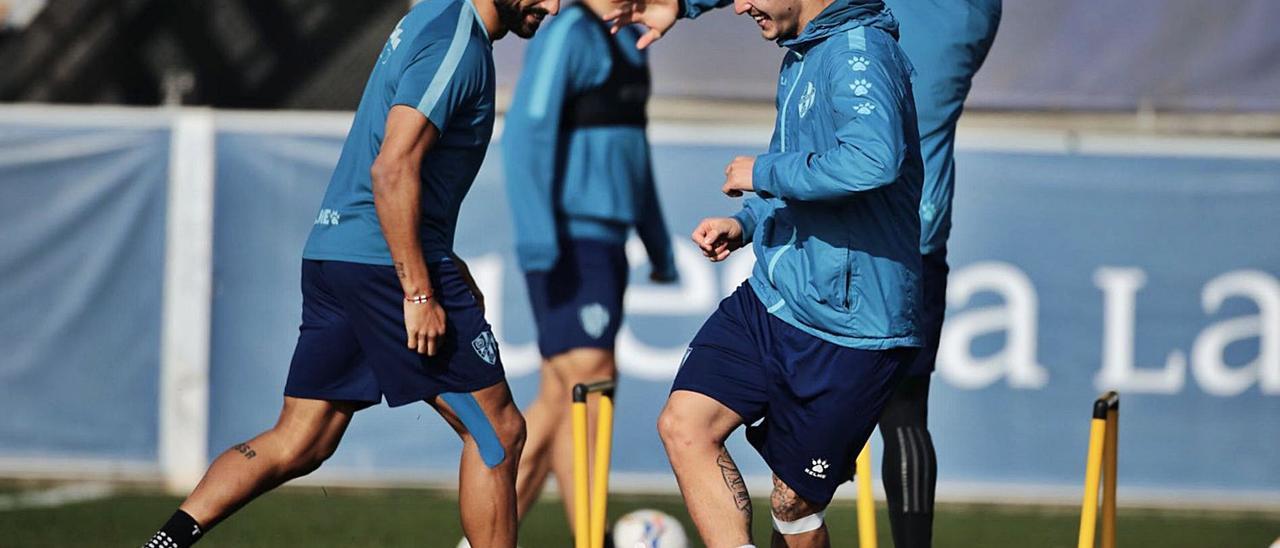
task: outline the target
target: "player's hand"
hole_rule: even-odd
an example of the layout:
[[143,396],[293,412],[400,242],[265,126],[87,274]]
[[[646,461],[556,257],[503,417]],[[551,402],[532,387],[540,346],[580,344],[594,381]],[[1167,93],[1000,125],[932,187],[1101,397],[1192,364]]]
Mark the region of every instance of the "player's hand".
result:
[[724,217],[714,217],[702,220],[692,233],[691,238],[707,258],[713,262],[718,262],[727,258],[732,251],[742,247],[743,237],[742,225],[735,219]]
[[612,23],[611,32],[615,33],[623,27],[632,24],[639,24],[645,26],[648,30],[637,40],[636,47],[640,49],[644,49],[664,35],[677,22],[679,11],[679,0],[614,0],[615,9],[603,19]]
[[731,197],[741,197],[744,192],[754,192],[753,181],[753,170],[755,158],[751,156],[737,156],[725,169],[726,179],[721,192]]
[[443,343],[443,338],[446,332],[446,317],[445,312],[438,302],[436,295],[424,303],[415,303],[406,300],[403,304],[408,348],[428,356],[435,356],[439,348]]
[[460,258],[453,254],[452,258],[456,265],[463,280],[469,287],[474,297],[482,315],[485,313],[485,297],[472,275],[468,265]]
[[660,284],[671,284],[678,281],[678,274],[675,268],[673,267],[663,269],[655,267],[650,274],[650,281]]

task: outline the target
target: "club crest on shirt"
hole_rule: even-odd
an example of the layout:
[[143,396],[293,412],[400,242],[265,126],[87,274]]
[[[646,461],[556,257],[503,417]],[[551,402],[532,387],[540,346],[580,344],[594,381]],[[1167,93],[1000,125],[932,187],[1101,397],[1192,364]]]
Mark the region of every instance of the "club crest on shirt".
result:
[[804,118],[814,104],[816,93],[815,88],[812,82],[807,82],[805,90],[802,95],[801,99],[798,106],[799,117]]
[[497,355],[497,345],[496,340],[491,331],[484,331],[473,340],[471,344],[477,355],[488,364],[493,365],[496,363]]
[[579,312],[580,321],[585,332],[593,338],[597,339],[602,336],[610,321],[610,313],[601,303],[592,303],[582,307]]

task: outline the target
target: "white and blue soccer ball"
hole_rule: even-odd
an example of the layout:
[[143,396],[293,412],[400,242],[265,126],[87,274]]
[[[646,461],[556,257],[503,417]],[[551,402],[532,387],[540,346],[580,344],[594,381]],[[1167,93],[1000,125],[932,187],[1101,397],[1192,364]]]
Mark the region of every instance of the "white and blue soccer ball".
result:
[[624,515],[614,525],[612,535],[614,548],[687,548],[688,542],[685,532],[680,522],[673,517],[657,510],[641,509]]

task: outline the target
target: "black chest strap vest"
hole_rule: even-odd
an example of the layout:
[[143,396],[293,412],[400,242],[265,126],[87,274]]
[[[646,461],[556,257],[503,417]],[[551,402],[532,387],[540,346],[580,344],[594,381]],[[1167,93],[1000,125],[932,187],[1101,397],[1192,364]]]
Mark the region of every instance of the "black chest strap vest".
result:
[[650,73],[646,63],[633,64],[621,49],[616,38],[604,32],[612,62],[610,73],[603,84],[576,94],[565,101],[562,116],[562,126],[566,129],[607,126],[622,126],[645,127],[647,123],[646,105],[650,92]]

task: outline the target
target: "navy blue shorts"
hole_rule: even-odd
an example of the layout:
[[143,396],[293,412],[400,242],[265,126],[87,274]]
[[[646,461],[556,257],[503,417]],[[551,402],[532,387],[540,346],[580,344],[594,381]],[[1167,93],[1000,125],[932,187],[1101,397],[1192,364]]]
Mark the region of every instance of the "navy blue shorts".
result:
[[945,246],[940,249],[922,256],[922,271],[923,299],[920,312],[920,323],[923,345],[908,370],[908,375],[914,376],[931,374],[935,368],[942,326],[946,308],[946,291],[949,268],[946,260],[947,250]]
[[806,501],[827,505],[838,485],[852,478],[855,459],[875,427],[885,405],[917,349],[863,350],[841,346],[815,337],[769,314],[747,282],[723,301],[695,337],[676,376],[672,391],[687,390],[711,397],[740,415],[747,426],[747,440],[756,448],[775,474]]
[[429,265],[434,296],[445,310],[447,331],[436,356],[428,357],[408,348],[404,321],[402,288],[393,267],[336,261],[303,260],[302,271],[303,312],[300,333],[285,387],[286,396],[312,399],[357,401],[376,405],[384,396],[391,407],[433,398],[443,393],[468,393],[500,383],[506,378],[492,331],[470,289],[451,260]]
[[595,348],[612,350],[622,321],[623,301],[629,273],[624,245],[592,240],[568,240],[561,246],[559,260],[552,270],[544,272],[526,272],[526,283],[538,334],[539,349],[544,359],[577,348]]

